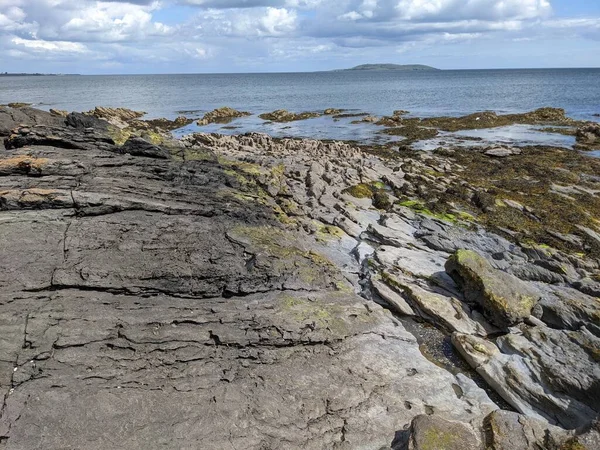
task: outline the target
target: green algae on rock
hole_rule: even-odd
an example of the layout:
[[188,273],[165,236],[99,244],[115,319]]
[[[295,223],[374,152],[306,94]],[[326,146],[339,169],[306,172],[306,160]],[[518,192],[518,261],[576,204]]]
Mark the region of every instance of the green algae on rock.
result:
[[207,125],[211,123],[230,123],[233,119],[237,118],[251,115],[251,113],[243,111],[239,111],[230,107],[221,107],[207,113],[200,119],[196,122],[200,126]]
[[308,112],[296,113],[290,112],[284,109],[280,109],[269,113],[265,113],[258,115],[261,119],[273,122],[287,122],[303,120],[320,117],[322,114],[315,112]]
[[529,317],[533,308],[540,298],[540,294],[533,290],[529,286],[513,275],[494,269],[486,259],[474,251],[468,250],[459,250],[447,260],[445,267],[447,272],[463,289],[466,300],[481,305],[485,314],[491,322],[501,328],[505,328],[516,324]]

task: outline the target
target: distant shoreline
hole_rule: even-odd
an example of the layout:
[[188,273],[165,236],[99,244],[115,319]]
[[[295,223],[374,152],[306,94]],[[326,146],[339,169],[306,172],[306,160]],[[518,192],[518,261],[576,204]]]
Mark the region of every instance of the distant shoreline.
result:
[[0,77],[29,77],[50,76],[78,76],[81,74],[57,74],[35,73],[13,73],[3,72],[5,73],[0,73]]
[[513,71],[538,71],[595,70],[600,70],[600,67],[575,67],[571,68],[561,67],[556,68],[513,68],[459,69],[444,69],[424,70],[368,70],[341,69],[325,70],[319,70],[304,72],[213,72],[159,73],[105,73],[73,74],[69,73],[59,74],[0,73],[0,78],[5,77],[36,77],[49,76],[54,77],[77,76],[159,76],[182,75],[267,75],[290,74],[307,74],[363,72],[399,72],[406,72],[410,73],[417,72],[440,72],[444,73],[459,72]]

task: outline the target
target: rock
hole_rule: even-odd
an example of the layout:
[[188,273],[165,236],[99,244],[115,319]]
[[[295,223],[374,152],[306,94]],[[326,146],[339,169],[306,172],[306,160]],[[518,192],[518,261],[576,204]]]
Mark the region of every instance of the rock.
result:
[[130,154],[134,156],[141,156],[153,158],[168,159],[169,155],[168,151],[141,138],[137,137],[130,137],[120,149],[121,152]]
[[484,326],[471,318],[471,313],[467,306],[458,299],[426,290],[413,283],[404,281],[394,278],[394,282],[398,287],[402,289],[410,301],[425,319],[439,327],[443,328],[450,332],[456,331],[460,333],[470,334],[474,334],[483,336],[487,335],[486,327],[492,329],[489,325]]
[[147,113],[140,111],[135,111],[125,108],[118,108],[96,107],[96,108],[83,114],[105,120],[112,125],[120,128],[124,128],[128,127],[130,122],[143,116]]
[[514,412],[498,410],[493,412],[483,422],[486,438],[486,449],[493,450],[533,450],[554,448],[567,450],[569,447],[561,446],[569,439],[570,434],[561,428],[549,425],[547,422],[522,415]]
[[411,424],[409,442],[408,442],[407,450],[480,450],[480,445],[479,440],[471,428],[461,423],[453,422],[434,416],[425,415],[421,415],[414,418]]
[[330,108],[329,108],[324,111],[325,116],[326,115],[338,115],[342,113],[343,111],[342,109]]
[[501,328],[505,328],[517,324],[530,315],[531,311],[541,297],[538,292],[514,276],[493,268],[486,259],[474,251],[464,250],[459,250],[447,260],[445,267],[446,271],[463,289],[467,300],[481,305],[487,318],[495,325]]
[[504,157],[516,155],[520,155],[522,152],[519,148],[499,147],[495,147],[485,151],[484,154],[488,156],[501,158]]
[[576,135],[577,147],[584,149],[593,149],[600,148],[600,123],[590,122],[577,128]]
[[231,122],[235,118],[237,118],[251,115],[249,112],[239,111],[229,107],[222,107],[207,113],[200,119],[196,122],[200,126],[207,125],[211,123],[227,123]]
[[522,335],[508,334],[498,339],[498,346],[490,342],[472,335],[453,333],[452,342],[467,361],[501,396],[521,413],[570,429],[582,426],[590,422],[598,414],[600,377],[600,369],[597,363],[600,339],[583,329],[579,331],[565,331],[548,328],[521,326]]
[[391,308],[395,313],[406,316],[414,316],[416,315],[410,306],[402,296],[391,288],[385,283],[379,280],[372,280],[372,284],[375,291]]
[[56,116],[65,117],[67,117],[68,113],[68,111],[64,110],[52,109],[52,108],[48,111],[52,114]]
[[44,111],[39,110],[27,107],[17,108],[0,107],[0,136],[9,136],[12,130],[24,124],[31,126],[37,125],[44,126],[64,126],[65,121],[63,117],[56,116]]
[[274,122],[288,122],[302,120],[319,117],[321,113],[311,112],[293,113],[283,109],[268,113],[264,113],[259,115],[261,119]]
[[67,115],[66,120],[66,124],[70,127],[77,129],[87,129],[85,128],[100,130],[108,130],[108,122],[102,119],[100,119],[94,116],[76,112],[74,112]]

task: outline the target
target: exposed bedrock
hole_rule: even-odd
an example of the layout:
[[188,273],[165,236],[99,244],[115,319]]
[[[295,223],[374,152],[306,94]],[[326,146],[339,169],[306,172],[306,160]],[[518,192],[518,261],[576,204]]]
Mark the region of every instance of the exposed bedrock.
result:
[[[386,148],[362,148],[348,143],[274,138],[258,133],[235,136],[195,134],[176,141],[163,134],[159,141],[135,133],[117,136],[112,126],[66,127],[65,118],[33,111],[16,123],[11,109],[0,109],[0,124],[8,129],[0,161],[0,445],[8,449],[100,448],[233,448],[395,449],[456,448],[597,448],[600,397],[598,267],[593,245],[594,222],[590,219],[579,229],[549,229],[576,241],[559,249],[487,226],[494,207],[531,215],[527,210],[489,204],[479,211],[450,200],[460,179],[472,198],[483,193],[457,155],[398,153]],[[534,150],[524,149],[522,154],[503,157],[505,167]],[[587,195],[594,200],[593,179],[586,178]],[[432,208],[434,196],[445,209]]]

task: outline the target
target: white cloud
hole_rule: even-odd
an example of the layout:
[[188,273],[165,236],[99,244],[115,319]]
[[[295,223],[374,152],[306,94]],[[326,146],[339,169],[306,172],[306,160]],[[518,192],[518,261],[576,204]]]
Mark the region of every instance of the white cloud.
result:
[[36,52],[50,52],[73,53],[84,53],[88,50],[83,44],[65,41],[55,41],[33,40],[28,40],[17,37],[14,37],[10,42],[16,46]]
[[166,71],[176,63],[184,67],[234,67],[239,70],[263,66],[280,67],[279,61],[303,63],[321,60],[323,64],[342,65],[334,62],[354,58],[368,59],[401,53],[418,55],[421,50],[443,46],[457,46],[471,41],[508,42],[539,42],[545,39],[577,39],[600,40],[600,17],[569,18],[553,16],[550,0],[160,0],[0,0],[0,50],[5,56],[0,65],[25,59],[70,61],[75,65],[87,61],[101,68],[148,67],[152,69],[163,63]]

